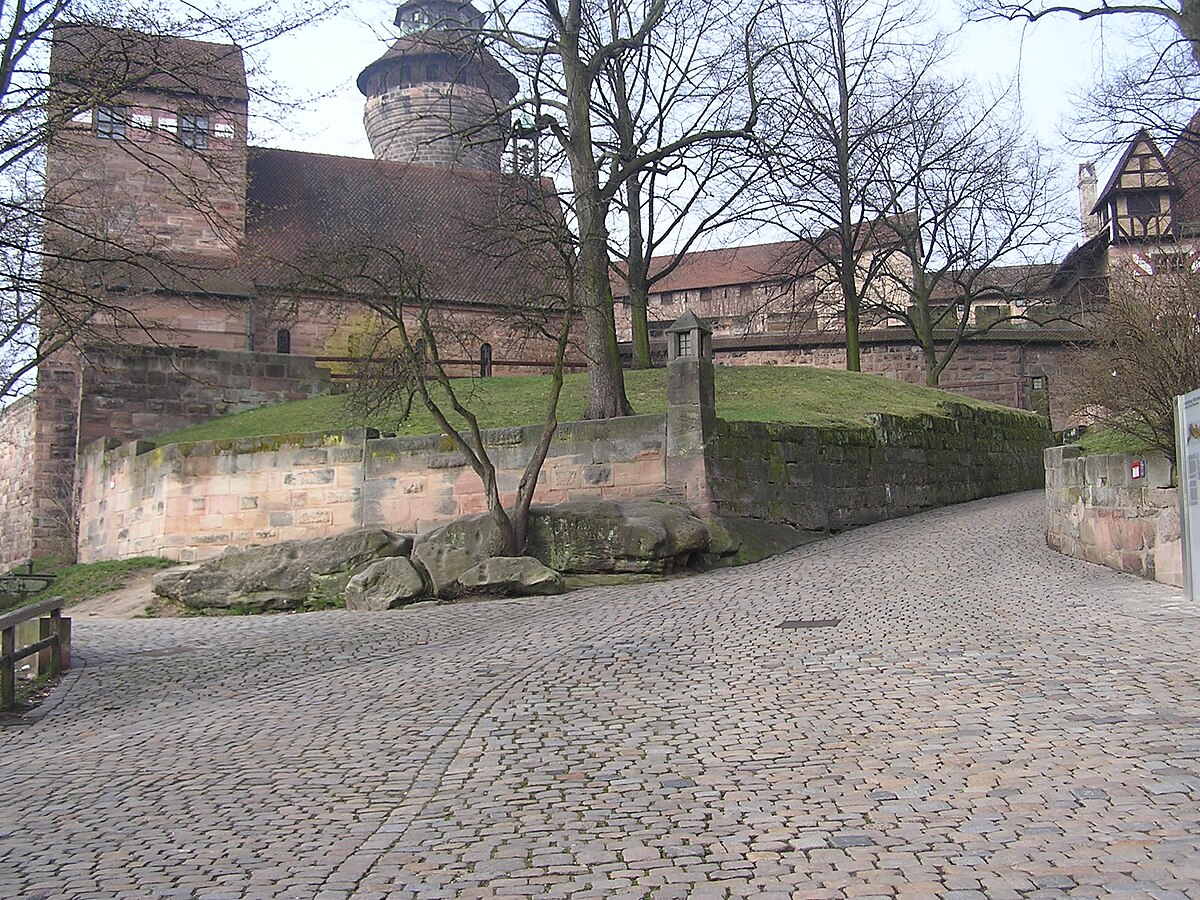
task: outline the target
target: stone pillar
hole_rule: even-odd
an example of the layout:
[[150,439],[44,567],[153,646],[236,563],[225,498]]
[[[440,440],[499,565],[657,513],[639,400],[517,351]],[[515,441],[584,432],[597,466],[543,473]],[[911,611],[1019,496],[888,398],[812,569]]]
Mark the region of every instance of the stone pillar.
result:
[[706,450],[716,439],[715,393],[710,331],[689,309],[665,332],[668,344],[666,474],[667,481],[673,492],[698,514],[709,515],[715,512],[707,471]]

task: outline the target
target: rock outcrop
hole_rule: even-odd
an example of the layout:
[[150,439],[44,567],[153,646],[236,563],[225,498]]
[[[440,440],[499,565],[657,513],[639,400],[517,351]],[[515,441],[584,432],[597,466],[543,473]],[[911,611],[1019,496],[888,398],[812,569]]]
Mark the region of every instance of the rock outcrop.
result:
[[[550,568],[563,573],[666,573],[686,567],[694,554],[706,550],[710,535],[703,521],[684,508],[653,501],[579,501],[550,506],[533,506],[529,514],[527,554]],[[433,548],[453,548],[463,555],[442,554],[453,561],[455,566],[443,566],[442,584],[459,577],[466,567],[454,573],[453,569],[472,558],[477,563],[486,558],[495,541],[495,527],[487,514],[466,517],[418,537],[413,559],[433,559]],[[442,591],[435,586],[435,593],[442,597]]]
[[301,607],[314,595],[328,596],[342,593],[351,577],[379,559],[402,556],[410,552],[413,538],[378,529],[372,529],[312,540],[292,540],[269,545],[230,549],[220,556],[191,568],[164,573],[153,582],[154,593],[198,610],[233,610],[245,612],[263,612],[293,610]]
[[560,594],[567,590],[562,575],[531,557],[493,557],[485,560],[462,574],[457,581],[460,586],[467,593],[493,593],[508,596],[538,596]]

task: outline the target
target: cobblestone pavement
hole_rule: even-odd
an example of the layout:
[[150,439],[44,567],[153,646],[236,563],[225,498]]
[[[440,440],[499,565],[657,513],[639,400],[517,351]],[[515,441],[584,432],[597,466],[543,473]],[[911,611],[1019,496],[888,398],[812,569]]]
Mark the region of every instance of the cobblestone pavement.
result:
[[[1200,897],[1200,618],[1176,591],[1062,557],[1044,548],[1040,494],[980,502],[859,530],[752,567],[651,585],[585,590],[563,598],[431,606],[387,613],[78,623],[75,646],[85,661],[55,707],[35,725],[0,730],[0,897],[795,897]],[[836,628],[780,629],[783,619],[836,619]]]

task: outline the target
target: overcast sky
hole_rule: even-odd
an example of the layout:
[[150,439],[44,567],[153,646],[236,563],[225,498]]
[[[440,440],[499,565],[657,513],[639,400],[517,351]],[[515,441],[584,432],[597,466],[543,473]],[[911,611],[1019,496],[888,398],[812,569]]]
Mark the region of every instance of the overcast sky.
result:
[[[986,85],[999,85],[1015,78],[1028,124],[1044,143],[1057,151],[1064,184],[1073,187],[1077,161],[1093,153],[1066,145],[1062,134],[1070,132],[1072,111],[1081,95],[1111,60],[1127,53],[1137,22],[1130,18],[1103,17],[1087,23],[1064,17],[1031,25],[1003,22],[962,24],[956,0],[941,0],[941,21],[948,27],[960,27],[954,65]],[[363,99],[354,84],[359,71],[385,51],[395,4],[378,0],[354,0],[348,12],[273,44],[259,62],[265,62],[275,79],[302,95],[325,95],[282,123],[257,122],[255,141],[272,146],[343,155],[371,156],[362,125]]]

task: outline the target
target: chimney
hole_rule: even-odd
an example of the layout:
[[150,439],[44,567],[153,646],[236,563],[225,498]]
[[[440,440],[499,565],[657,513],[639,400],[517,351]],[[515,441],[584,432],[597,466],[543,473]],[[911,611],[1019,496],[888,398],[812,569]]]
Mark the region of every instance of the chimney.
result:
[[1101,228],[1100,218],[1091,212],[1097,201],[1097,180],[1095,163],[1091,161],[1079,163],[1078,172],[1078,190],[1080,210],[1080,220],[1083,236],[1085,242],[1098,234]]

